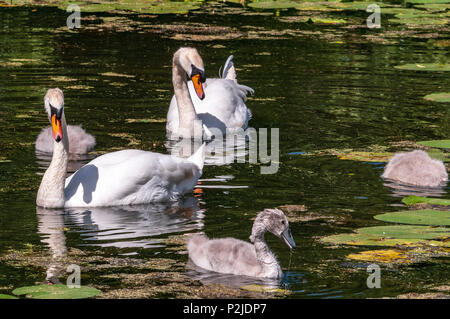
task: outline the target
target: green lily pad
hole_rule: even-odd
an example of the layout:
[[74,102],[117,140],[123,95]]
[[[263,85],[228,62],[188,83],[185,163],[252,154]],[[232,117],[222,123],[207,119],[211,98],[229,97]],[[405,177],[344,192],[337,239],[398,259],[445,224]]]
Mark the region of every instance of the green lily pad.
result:
[[4,294],[0,294],[0,299],[20,299],[14,296]]
[[329,244],[340,245],[365,246],[395,247],[398,246],[414,247],[427,246],[450,247],[450,242],[446,242],[440,241],[429,240],[405,238],[392,238],[380,237],[366,234],[358,233],[349,233],[345,234],[340,234],[328,236],[320,239],[321,242]]
[[446,3],[450,3],[450,0],[405,0],[406,3],[415,4],[429,4]]
[[[435,205],[439,205],[450,206],[450,200],[448,199],[434,198],[429,198],[412,195],[402,199],[402,202],[407,205],[412,205],[421,203],[425,203]],[[450,215],[450,211],[448,214]]]
[[443,152],[442,150],[433,148],[426,151],[426,152],[431,158],[439,160],[443,162],[450,162],[450,153]]
[[[421,225],[449,226],[450,226],[450,211],[432,210],[413,210],[411,211],[403,211],[381,214],[374,216],[375,219],[387,222],[400,223],[406,224]],[[447,236],[450,235],[447,231]]]
[[363,234],[374,237],[401,239],[438,239],[448,237],[450,237],[450,228],[425,226],[397,225],[393,226],[383,226],[365,227],[357,229],[358,233]]
[[253,284],[251,285],[241,286],[240,288],[244,290],[255,292],[270,293],[280,293],[284,294],[288,292],[287,290],[278,288],[271,287],[267,287],[262,285]]
[[435,93],[429,94],[424,97],[424,99],[436,102],[445,102],[450,103],[450,92],[445,92],[443,93]]
[[277,1],[269,0],[258,0],[252,2],[248,4],[248,6],[257,9],[282,9],[295,8],[298,4],[297,2],[286,0]]
[[415,7],[428,10],[428,11],[437,12],[444,12],[450,9],[450,3],[426,3],[428,4],[415,5]]
[[432,140],[428,141],[420,141],[416,143],[418,144],[430,147],[446,149],[450,149],[450,140]]
[[97,295],[101,292],[95,288],[83,286],[79,288],[69,288],[68,286],[61,284],[56,284],[54,285],[42,285],[30,286],[18,288],[13,291],[13,294],[18,295],[24,295],[27,297],[37,299],[74,299],[89,298]]
[[425,71],[450,71],[450,64],[429,63],[413,63],[415,64],[410,64],[400,65],[394,66],[394,68],[404,70]]

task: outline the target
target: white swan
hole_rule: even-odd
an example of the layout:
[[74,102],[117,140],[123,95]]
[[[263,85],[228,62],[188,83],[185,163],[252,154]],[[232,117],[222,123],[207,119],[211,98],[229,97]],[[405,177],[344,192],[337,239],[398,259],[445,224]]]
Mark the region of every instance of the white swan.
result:
[[267,230],[283,240],[290,249],[295,248],[295,243],[292,237],[287,219],[281,210],[277,209],[266,209],[258,214],[254,222],[250,239],[253,244],[233,238],[213,239],[209,239],[203,235],[193,235],[187,243],[187,247],[190,259],[198,266],[204,269],[217,272],[256,277],[275,278],[280,278],[283,274],[276,258],[267,245],[264,239],[264,234]]
[[138,150],[126,150],[109,153],[96,158],[65,179],[68,160],[69,141],[64,113],[64,98],[61,89],[49,89],[44,99],[45,107],[52,124],[52,133],[54,140],[52,160],[42,179],[37,195],[36,204],[41,207],[49,208],[110,206],[140,204],[165,201],[175,199],[192,190],[201,174],[204,160],[204,145],[188,159]]
[[[166,128],[168,136],[182,136],[187,134],[179,133],[180,128],[190,129],[194,119],[201,121],[205,134],[213,135],[209,130],[218,128],[224,136],[227,130],[231,132],[241,129],[246,129],[252,113],[245,105],[248,93],[254,93],[253,89],[237,83],[235,69],[232,61],[233,56],[229,57],[225,65],[221,78],[210,78],[206,79],[203,62],[196,49],[192,48],[181,48],[174,54],[173,63],[173,83],[175,94],[172,98],[168,112]],[[193,81],[186,82],[186,73]],[[201,83],[204,82],[204,89]]]
[[[69,139],[69,154],[86,154],[90,151],[94,149],[96,142],[95,137],[88,133],[79,125],[68,125],[67,128]],[[52,129],[50,126],[42,129],[35,142],[35,148],[37,152],[49,153],[53,153],[53,146]]]
[[428,187],[437,187],[443,185],[448,179],[448,175],[444,164],[440,161],[432,158],[425,152],[421,150],[415,150],[415,151],[404,153],[397,153],[392,157],[386,166],[382,176],[384,178],[410,185]]

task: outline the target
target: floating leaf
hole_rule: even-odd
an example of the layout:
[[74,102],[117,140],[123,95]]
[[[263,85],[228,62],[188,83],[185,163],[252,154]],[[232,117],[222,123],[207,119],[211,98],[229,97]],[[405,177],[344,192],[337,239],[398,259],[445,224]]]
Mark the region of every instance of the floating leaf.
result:
[[450,140],[432,140],[428,141],[420,141],[416,143],[419,144],[430,147],[446,149],[450,149]]
[[280,293],[284,294],[288,292],[287,290],[273,287],[269,287],[261,285],[254,284],[250,285],[247,285],[239,287],[244,290],[255,292],[263,292],[276,293]]
[[[403,211],[381,214],[374,216],[375,219],[387,222],[400,223],[406,224],[421,225],[429,225],[446,226],[450,226],[450,211],[430,210],[412,210],[410,211]],[[450,236],[449,231],[446,236]]]
[[422,63],[424,64],[410,64],[400,65],[394,66],[394,68],[404,70],[425,71],[450,71],[450,64],[427,63],[426,63]]
[[450,236],[450,228],[448,229],[441,227],[418,226],[402,225],[398,225],[392,226],[384,226],[364,227],[357,230],[359,233],[364,234],[371,236],[378,237],[382,237],[400,239],[437,239]]
[[282,9],[295,8],[298,4],[297,2],[286,0],[277,1],[267,0],[263,0],[261,1],[257,1],[249,3],[248,6],[257,9]]
[[442,93],[437,93],[429,94],[424,97],[424,99],[436,102],[445,102],[449,103],[450,101],[450,92],[446,92]]
[[438,149],[433,148],[426,151],[426,152],[431,158],[439,160],[443,162],[450,162],[450,153],[446,153]]
[[123,74],[111,72],[104,72],[106,73],[102,73],[99,75],[110,77],[119,77],[130,78],[134,78],[135,76],[133,75]]
[[450,206],[450,200],[448,199],[434,198],[429,198],[412,195],[402,199],[402,202],[407,205],[412,205],[421,203],[425,203],[433,205],[439,205]]
[[429,242],[419,239],[395,239],[382,237],[373,236],[365,234],[357,233],[350,233],[348,234],[341,234],[328,236],[320,239],[321,242],[332,244],[340,245],[345,244],[345,245],[368,246],[409,246],[413,247],[423,245],[431,245],[442,246],[442,244]]
[[393,153],[387,152],[374,152],[356,151],[352,151],[354,152],[350,152],[342,154],[337,155],[339,159],[344,160],[350,160],[366,162],[387,162],[393,155]]
[[150,118],[146,118],[148,119],[126,119],[126,122],[129,123],[165,123],[166,121],[166,119],[162,118],[156,119]]
[[18,299],[17,297],[9,295],[4,294],[0,294],[0,299]]
[[38,299],[72,299],[89,298],[97,295],[101,292],[95,288],[83,286],[79,288],[69,288],[68,286],[61,284],[56,284],[54,285],[42,285],[30,286],[18,288],[13,291],[13,294],[18,295],[25,295],[26,297]]
[[450,0],[405,0],[405,3],[416,4],[427,4],[446,3],[450,3]]
[[382,263],[408,263],[412,262],[412,256],[406,251],[402,251],[391,249],[386,250],[377,250],[363,251],[355,254],[351,254],[347,255],[347,258],[357,260],[373,262]]

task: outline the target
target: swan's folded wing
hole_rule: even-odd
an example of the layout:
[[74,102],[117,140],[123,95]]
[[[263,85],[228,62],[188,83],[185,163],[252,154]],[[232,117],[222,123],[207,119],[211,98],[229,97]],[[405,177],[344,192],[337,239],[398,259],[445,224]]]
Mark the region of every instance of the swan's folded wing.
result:
[[201,174],[201,169],[193,162],[173,156],[136,150],[125,150],[106,154],[97,158],[81,168],[71,176],[66,179],[65,195],[66,199],[66,207],[107,206],[139,204],[172,200],[186,192],[192,190]]

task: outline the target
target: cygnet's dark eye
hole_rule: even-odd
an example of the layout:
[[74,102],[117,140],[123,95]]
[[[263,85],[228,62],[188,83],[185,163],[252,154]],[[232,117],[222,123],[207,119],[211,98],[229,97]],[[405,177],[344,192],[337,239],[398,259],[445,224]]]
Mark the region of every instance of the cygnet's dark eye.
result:
[[286,224],[285,220],[282,220],[282,224],[285,225],[286,225]]

